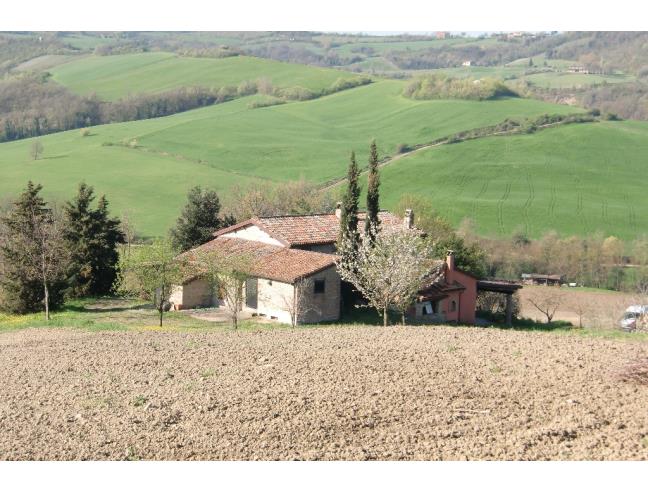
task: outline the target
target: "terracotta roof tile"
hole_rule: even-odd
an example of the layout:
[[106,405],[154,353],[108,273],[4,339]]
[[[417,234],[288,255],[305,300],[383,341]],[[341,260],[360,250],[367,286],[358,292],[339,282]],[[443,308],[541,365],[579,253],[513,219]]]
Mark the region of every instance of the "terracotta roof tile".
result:
[[[215,232],[214,236],[218,237],[230,232],[252,225],[256,225],[273,237],[283,242],[288,246],[298,246],[333,243],[337,241],[339,230],[339,220],[335,214],[314,214],[310,215],[274,216],[254,218]],[[386,211],[380,211],[379,216],[382,227],[386,229],[399,229],[404,227],[402,219]],[[364,231],[365,212],[358,213],[359,229]]]
[[250,258],[251,262],[250,269],[247,273],[252,276],[289,283],[293,283],[303,277],[308,276],[334,265],[336,259],[335,255],[296,249],[292,249],[244,239],[227,237],[217,237],[211,241],[189,251],[182,255],[191,260],[192,256],[201,251],[218,251],[225,256],[245,256]]

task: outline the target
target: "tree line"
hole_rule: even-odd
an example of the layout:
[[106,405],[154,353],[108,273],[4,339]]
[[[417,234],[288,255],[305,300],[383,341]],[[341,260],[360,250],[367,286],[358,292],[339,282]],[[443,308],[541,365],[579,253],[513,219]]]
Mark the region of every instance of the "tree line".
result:
[[283,101],[311,99],[372,82],[369,77],[340,78],[329,87],[316,91],[300,87],[275,87],[268,78],[262,77],[256,80],[245,80],[234,86],[212,87],[184,87],[155,94],[145,94],[130,95],[116,101],[101,101],[96,95],[82,96],[74,94],[64,87],[50,80],[48,74],[25,74],[0,81],[0,142],[29,138],[56,132],[103,124],[162,117],[259,93],[276,97]]
[[555,232],[548,232],[537,239],[529,239],[525,234],[515,234],[509,239],[495,239],[481,238],[480,243],[486,252],[487,264],[487,275],[518,281],[523,273],[559,274],[565,276],[565,281],[576,283],[583,286],[631,292],[645,291],[648,286],[648,237],[644,236],[631,241],[626,241],[614,236],[606,236],[599,232],[585,237],[572,236],[562,237]]
[[48,204],[41,196],[42,186],[29,182],[24,191],[0,218],[0,309],[14,313],[36,312],[44,309],[48,320],[51,310],[59,308],[66,298],[107,295],[114,292],[119,272],[117,247],[124,239],[119,220],[110,216],[107,199],[101,195],[97,204],[93,205],[95,198],[93,188],[83,183],[79,185],[77,195],[60,208]]

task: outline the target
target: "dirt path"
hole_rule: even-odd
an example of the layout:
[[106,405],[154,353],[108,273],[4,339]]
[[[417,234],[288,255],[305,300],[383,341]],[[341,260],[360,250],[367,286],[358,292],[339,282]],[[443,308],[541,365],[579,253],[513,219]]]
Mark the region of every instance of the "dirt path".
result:
[[422,327],[371,327],[352,326],[233,332],[93,332],[37,329],[0,333],[0,460],[166,459],[306,459],[397,460],[474,459],[648,459],[648,388],[616,381],[612,373],[627,360],[648,356],[648,345],[563,335],[474,328]]

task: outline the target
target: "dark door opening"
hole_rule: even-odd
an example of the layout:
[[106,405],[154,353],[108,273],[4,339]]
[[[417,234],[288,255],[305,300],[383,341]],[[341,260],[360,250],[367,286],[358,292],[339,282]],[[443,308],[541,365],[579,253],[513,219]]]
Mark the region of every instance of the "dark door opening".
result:
[[258,301],[258,278],[250,278],[245,281],[246,297],[246,307],[254,309],[257,309]]

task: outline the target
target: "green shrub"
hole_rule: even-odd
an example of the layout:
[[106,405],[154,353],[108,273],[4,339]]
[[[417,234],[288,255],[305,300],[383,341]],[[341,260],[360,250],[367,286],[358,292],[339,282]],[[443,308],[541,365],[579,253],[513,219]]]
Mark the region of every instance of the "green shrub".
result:
[[409,144],[401,143],[402,144],[398,144],[396,148],[396,153],[401,154],[408,152],[414,149]]
[[368,84],[372,82],[372,79],[369,77],[364,76],[356,78],[348,79],[338,78],[330,87],[328,92],[333,93]]
[[295,86],[282,89],[276,90],[275,95],[279,97],[287,100],[291,100],[302,101],[313,99],[318,96],[314,92],[310,90],[300,86]]
[[248,106],[249,109],[253,109],[273,106],[287,103],[286,101],[280,98],[274,97],[268,97],[266,98],[257,100],[249,103]]
[[414,99],[426,100],[433,99],[455,99],[478,100],[486,100],[509,96],[517,96],[517,94],[500,80],[491,78],[486,78],[474,80],[466,78],[455,78],[442,74],[432,74],[412,80],[405,88],[403,94],[407,97]]

